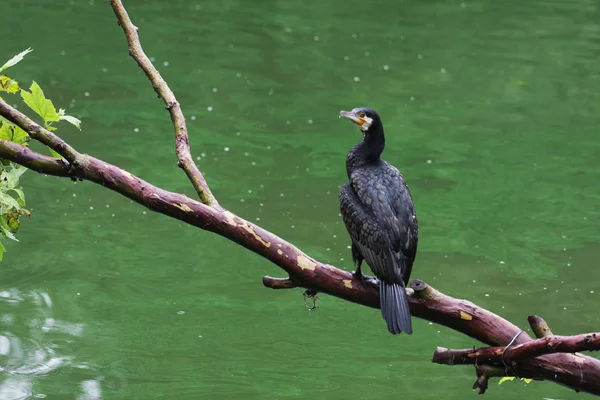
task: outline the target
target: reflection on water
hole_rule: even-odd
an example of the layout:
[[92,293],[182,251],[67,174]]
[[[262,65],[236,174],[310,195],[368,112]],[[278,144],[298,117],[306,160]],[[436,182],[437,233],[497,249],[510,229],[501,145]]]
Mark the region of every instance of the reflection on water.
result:
[[[40,291],[22,292],[14,288],[4,289],[0,287],[0,310],[2,314],[0,321],[0,400],[14,400],[32,398],[45,398],[46,394],[37,388],[36,377],[41,377],[61,369],[71,368],[91,370],[90,366],[76,360],[68,351],[72,344],[79,340],[84,332],[84,324],[58,320],[53,317],[52,300],[48,293]],[[81,382],[80,389],[81,395],[76,399],[101,399],[101,390],[100,381],[87,379]]]

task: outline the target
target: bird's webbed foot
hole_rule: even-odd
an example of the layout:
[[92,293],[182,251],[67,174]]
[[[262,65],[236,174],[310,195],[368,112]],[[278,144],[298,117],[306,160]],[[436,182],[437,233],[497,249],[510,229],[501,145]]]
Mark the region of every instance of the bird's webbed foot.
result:
[[356,271],[352,271],[352,275],[361,282],[361,284],[365,289],[368,282],[376,281],[376,278],[371,276],[363,275],[359,266]]

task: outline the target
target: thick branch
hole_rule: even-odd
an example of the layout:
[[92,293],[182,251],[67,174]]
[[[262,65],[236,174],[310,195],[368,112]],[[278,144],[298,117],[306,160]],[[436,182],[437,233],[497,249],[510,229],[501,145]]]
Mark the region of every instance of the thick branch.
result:
[[432,360],[435,363],[452,365],[459,364],[497,364],[502,363],[502,358],[505,363],[516,361],[521,361],[547,354],[556,353],[572,353],[584,351],[600,350],[600,332],[570,336],[548,336],[538,339],[529,341],[519,345],[506,348],[501,346],[487,347],[476,349],[454,350],[437,347]]
[[176,138],[176,151],[178,158],[178,164],[185,172],[188,178],[194,187],[202,202],[207,205],[218,208],[219,206],[217,201],[213,195],[204,177],[193,160],[191,153],[187,128],[185,119],[179,103],[176,98],[173,92],[144,52],[139,39],[138,29],[132,22],[121,1],[122,0],[111,0],[110,2],[121,27],[122,27],[128,42],[130,54],[149,79],[155,91],[163,100],[170,115],[173,125]]

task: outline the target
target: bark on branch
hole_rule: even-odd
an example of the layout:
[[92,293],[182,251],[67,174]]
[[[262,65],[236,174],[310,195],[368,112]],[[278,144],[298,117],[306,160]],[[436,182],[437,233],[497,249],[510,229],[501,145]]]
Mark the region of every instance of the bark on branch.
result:
[[[379,308],[378,290],[374,283],[368,282],[364,287],[351,273],[315,259],[276,235],[218,206],[204,179],[191,159],[187,131],[181,109],[173,94],[141,49],[137,33],[120,0],[111,0],[111,4],[128,40],[131,54],[149,78],[155,90],[167,104],[176,133],[176,146],[180,163],[199,194],[202,202],[194,200],[184,195],[159,188],[122,169],[91,156],[79,154],[62,140],[4,102],[0,99],[0,115],[24,129],[31,137],[48,145],[65,157],[67,161],[47,157],[14,143],[0,140],[0,156],[44,174],[67,177],[74,173],[77,177],[106,187],[152,210],[222,236],[262,256],[284,270],[290,278],[263,277],[263,285],[276,289],[299,287],[307,288],[309,295],[320,292],[373,308]],[[408,290],[412,315],[446,326],[493,347],[488,351],[490,365],[478,365],[476,387],[485,392],[489,378],[503,374],[511,374],[534,379],[545,379],[565,385],[575,390],[600,395],[600,361],[585,355],[564,353],[546,354],[548,343],[566,351],[580,349],[586,337],[574,341],[572,348],[562,340],[559,345],[556,336],[544,337],[538,344],[518,327],[503,318],[468,301],[454,298],[439,292],[424,282],[415,280]],[[512,343],[504,354],[508,369],[498,363],[497,351]],[[518,350],[529,356],[521,360],[516,357],[510,358]],[[540,328],[535,335],[540,336],[549,331]],[[594,336],[586,345],[598,343]],[[541,326],[540,320],[529,322]]]

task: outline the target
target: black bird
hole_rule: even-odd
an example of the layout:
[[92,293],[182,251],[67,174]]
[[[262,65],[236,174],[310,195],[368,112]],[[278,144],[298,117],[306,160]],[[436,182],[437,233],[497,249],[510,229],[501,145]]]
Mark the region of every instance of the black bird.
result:
[[355,108],[351,112],[341,111],[339,115],[353,121],[363,131],[363,140],[350,149],[346,162],[346,168],[349,181],[341,187],[339,200],[342,217],[352,240],[352,257],[356,267],[354,274],[364,282],[364,277],[361,272],[361,264],[364,259],[379,279],[380,304],[382,315],[391,333],[397,334],[403,331],[411,335],[412,327],[408,298],[405,288],[408,283],[417,250],[418,234],[418,225],[410,192],[399,170],[380,158],[385,146],[384,129],[379,115],[374,110],[367,108]]

